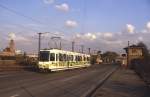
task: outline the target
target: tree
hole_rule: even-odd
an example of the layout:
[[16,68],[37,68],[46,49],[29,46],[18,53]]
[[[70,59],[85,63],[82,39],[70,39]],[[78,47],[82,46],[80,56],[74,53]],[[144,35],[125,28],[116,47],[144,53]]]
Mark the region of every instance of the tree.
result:
[[115,61],[115,60],[119,55],[115,52],[108,51],[106,52],[102,55],[102,59],[106,62],[110,62],[108,63],[113,62]]
[[97,51],[97,54],[101,54],[101,51]]
[[149,51],[147,47],[143,42],[139,42],[137,45],[137,46],[142,47],[143,51],[143,55],[146,62],[148,62],[150,58]]

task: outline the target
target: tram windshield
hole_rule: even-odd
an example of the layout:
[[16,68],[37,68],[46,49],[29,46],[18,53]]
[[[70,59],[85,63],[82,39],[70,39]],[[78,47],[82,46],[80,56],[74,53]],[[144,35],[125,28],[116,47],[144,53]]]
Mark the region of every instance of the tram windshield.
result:
[[49,51],[40,51],[40,61],[49,61]]

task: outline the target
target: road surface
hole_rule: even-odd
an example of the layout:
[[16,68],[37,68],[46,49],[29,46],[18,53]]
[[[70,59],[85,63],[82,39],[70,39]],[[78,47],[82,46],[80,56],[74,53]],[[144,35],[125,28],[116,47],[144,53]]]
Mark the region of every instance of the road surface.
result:
[[114,65],[93,65],[93,66],[86,68],[72,70],[55,72],[49,73],[40,73],[28,71],[25,71],[9,73],[5,72],[6,73],[0,72],[0,97],[81,97],[85,96],[85,95],[89,89],[98,83],[99,81],[104,79],[104,77],[113,71],[118,67]]

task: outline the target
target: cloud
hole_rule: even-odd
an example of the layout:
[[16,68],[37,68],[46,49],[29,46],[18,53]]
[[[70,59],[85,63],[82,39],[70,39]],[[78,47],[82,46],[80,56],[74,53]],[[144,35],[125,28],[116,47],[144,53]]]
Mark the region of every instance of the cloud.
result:
[[64,4],[56,5],[55,6],[56,9],[61,11],[64,12],[68,12],[69,10],[70,9],[68,4],[66,3],[62,3]]
[[96,39],[96,35],[91,33],[87,33],[83,36],[86,38],[90,40],[95,40]]
[[76,21],[72,20],[67,20],[65,23],[66,26],[70,28],[74,28],[78,26],[78,23]]
[[139,36],[138,39],[139,41],[143,41],[143,37],[141,36]]
[[148,22],[146,26],[147,30],[150,31],[150,22]]
[[13,41],[16,37],[15,33],[11,32],[12,33],[9,33],[8,37],[10,38],[8,39],[13,39]]
[[12,32],[8,34],[8,36],[7,40],[13,39],[15,42],[19,43],[23,44],[21,43],[26,44],[30,44],[32,40],[33,39],[31,39],[28,37],[26,37],[22,35],[13,33],[14,32]]
[[42,1],[46,4],[51,4],[55,2],[55,0],[44,0]]
[[28,38],[21,36],[17,36],[15,40],[19,42],[29,42],[30,40]]
[[87,32],[89,33],[79,34],[80,33],[76,34],[76,38],[77,36],[79,40],[80,38],[80,43],[84,44],[85,47],[90,47],[91,49],[95,49],[95,48],[99,50],[105,51],[110,50],[118,51],[118,49],[119,49],[123,50],[121,49],[125,47],[124,43],[125,44],[123,41],[125,40],[123,38],[122,40],[122,35],[117,33],[107,32]]
[[105,33],[102,35],[106,38],[112,38],[113,36],[113,34],[108,32],[106,33]]
[[147,33],[149,32],[145,29],[140,32],[144,34]]
[[135,27],[134,26],[130,24],[126,24],[126,29],[129,34],[134,34],[135,32],[134,33]]
[[[90,47],[92,51],[93,50],[100,50],[104,52],[109,50],[110,51],[115,51],[119,52],[124,51],[123,48],[127,46],[128,42],[129,41],[130,41],[130,45],[135,44],[141,41],[142,41],[150,48],[150,42],[149,36],[150,38],[150,33],[148,31],[149,26],[149,22],[147,22],[145,26],[142,30],[143,31],[139,31],[139,33],[135,33],[135,28],[137,28],[130,24],[124,25],[124,29],[126,26],[126,32],[125,34],[120,31],[121,32],[96,32],[78,33],[72,33],[72,36],[65,33],[64,32],[64,37],[62,37],[62,46],[64,50],[70,50],[72,41],[75,41],[76,49],[74,50],[82,49],[77,45],[83,44],[85,47],[85,49]],[[37,45],[32,45],[35,44],[36,44],[38,40],[36,39],[38,38],[37,34],[29,31],[25,29],[18,28],[14,26],[7,26],[0,30],[4,30],[3,29],[5,30],[0,33],[3,33],[8,34],[8,32],[15,32],[15,33],[11,33],[9,38],[11,38],[15,39],[16,44],[16,48],[29,51],[36,51],[37,49]],[[62,32],[56,31],[51,31],[52,34],[47,35],[47,34],[42,35],[42,48],[48,48],[48,42],[50,38],[49,37],[54,34],[55,34],[59,36]],[[65,23],[66,26],[70,28],[74,28],[74,27],[78,26],[78,23],[76,21],[72,20],[67,20]],[[4,35],[3,34],[3,39],[0,40],[4,43],[2,43],[2,48],[6,47],[7,45],[8,37],[4,37]],[[30,24],[26,26],[32,27],[35,27],[37,28],[41,26],[39,26],[35,24]],[[2,41],[6,39],[6,43]],[[15,34],[16,32],[18,34]],[[25,32],[27,33],[22,33]]]

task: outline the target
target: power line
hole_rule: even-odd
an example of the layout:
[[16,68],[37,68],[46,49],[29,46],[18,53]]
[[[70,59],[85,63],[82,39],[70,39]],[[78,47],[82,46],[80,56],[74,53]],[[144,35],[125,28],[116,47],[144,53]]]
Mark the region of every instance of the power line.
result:
[[[43,24],[47,26],[49,28],[47,24],[45,24],[45,23],[33,18],[33,17],[28,16],[22,13],[16,11],[10,8],[9,8],[6,6],[2,4],[0,4],[0,7],[4,9],[9,11],[10,12],[14,13],[15,14],[23,17],[33,21],[34,22],[41,24]],[[54,29],[61,32],[65,32],[59,29],[54,27],[51,29]],[[52,25],[51,26],[52,28]]]
[[[9,8],[6,6],[2,4],[0,4],[0,7],[6,10],[8,10],[8,11],[23,17],[33,21],[34,22],[46,25],[48,28],[49,28],[47,24],[45,24],[45,23],[33,18],[33,17],[28,16],[22,13],[16,11],[10,8]],[[54,29],[61,32],[65,32],[64,31],[54,27],[51,29]],[[33,31],[40,32],[34,29],[30,28],[32,31]],[[23,26],[21,27],[25,28],[25,26],[19,24],[19,26]],[[52,25],[51,26],[52,28]],[[54,25],[53,24],[53,26],[54,26]]]
[[35,22],[42,23],[42,22],[37,20],[33,18],[28,16],[16,11],[5,6],[1,4],[0,3],[0,7],[9,11],[18,15],[29,19]]
[[[25,15],[22,13],[16,11],[10,8],[9,8],[6,6],[2,4],[0,4],[0,7],[6,10],[8,10],[8,11],[23,17],[33,21],[34,22],[42,24],[46,25],[45,24],[45,23],[42,22],[36,19],[35,19],[32,17]],[[84,13],[85,18],[86,16],[86,2],[85,0]],[[39,31],[32,28],[29,29],[36,32],[40,32]],[[19,24],[19,26],[23,27],[24,28],[28,28],[24,26]],[[85,21],[84,19],[83,30],[84,30]],[[57,32],[58,31],[64,32],[62,30],[58,30],[57,28]],[[58,35],[59,34],[51,33],[52,34]],[[55,29],[56,29],[56,28],[55,27]],[[41,39],[41,36],[40,37]]]

